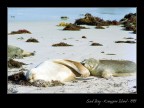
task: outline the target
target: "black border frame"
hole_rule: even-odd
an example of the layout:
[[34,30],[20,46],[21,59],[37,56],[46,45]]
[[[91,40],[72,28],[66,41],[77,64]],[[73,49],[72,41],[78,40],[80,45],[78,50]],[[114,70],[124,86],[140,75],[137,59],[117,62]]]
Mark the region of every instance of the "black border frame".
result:
[[[0,10],[0,20],[2,23],[0,26],[0,32],[1,30],[0,37],[1,42],[0,59],[0,82],[1,86],[0,91],[0,97],[5,97],[11,99],[14,97],[20,102],[19,97],[21,98],[26,97],[28,102],[29,101],[33,100],[34,97],[35,99],[35,103],[37,103],[42,100],[44,100],[43,97],[46,97],[46,100],[43,102],[49,103],[54,102],[55,105],[60,105],[57,103],[71,103],[71,105],[75,103],[81,104],[82,103],[86,103],[86,100],[89,99],[105,100],[105,99],[109,100],[128,99],[135,99],[137,100],[135,104],[130,103],[126,103],[126,104],[131,105],[143,104],[144,96],[144,86],[142,85],[144,81],[142,80],[143,78],[143,68],[143,61],[144,61],[143,57],[144,53],[143,54],[142,50],[144,47],[143,41],[144,37],[143,38],[144,34],[143,32],[144,28],[144,23],[142,20],[144,17],[143,13],[144,11],[144,3],[140,0],[124,0],[126,1],[118,0],[107,0],[103,1],[91,0],[84,0],[68,1],[64,0],[52,1],[43,0],[39,1],[35,0],[20,0],[9,0],[5,1],[1,1]],[[7,7],[137,7],[137,29],[138,27],[137,34],[137,94],[57,94],[59,95],[53,94],[35,94],[37,95],[31,94],[17,94],[15,95],[7,94]],[[111,105],[109,104],[101,104],[104,105]],[[119,105],[126,105],[124,104],[117,104]],[[97,104],[92,103],[95,105]],[[5,100],[5,99],[6,98],[2,99]],[[116,104],[112,104],[115,105],[117,105]]]

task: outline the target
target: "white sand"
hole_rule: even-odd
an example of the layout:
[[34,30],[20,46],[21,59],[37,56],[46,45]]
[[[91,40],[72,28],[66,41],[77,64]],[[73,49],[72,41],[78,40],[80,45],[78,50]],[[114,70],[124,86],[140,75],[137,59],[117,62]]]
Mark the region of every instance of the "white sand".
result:
[[[74,60],[81,61],[87,58],[105,59],[130,60],[135,62],[136,64],[136,44],[120,43],[122,44],[116,43],[113,41],[128,40],[122,38],[127,37],[131,37],[135,39],[129,39],[130,40],[134,40],[134,42],[136,38],[136,34],[133,34],[132,31],[124,31],[121,26],[109,26],[109,28],[105,27],[107,29],[97,29],[96,30],[94,26],[85,26],[91,28],[89,29],[83,29],[79,31],[62,31],[63,27],[61,27],[55,26],[60,22],[10,22],[12,23],[8,23],[8,34],[12,31],[16,31],[20,29],[26,29],[33,33],[31,34],[26,34],[8,35],[8,44],[17,46],[23,49],[31,52],[36,51],[36,52],[35,56],[27,57],[23,59],[16,59],[17,61],[21,61],[30,65],[26,65],[22,68],[30,69],[36,66],[42,62],[49,59],[70,59]],[[75,83],[69,82],[67,83],[63,86],[49,87],[45,88],[29,87],[16,85],[15,88],[16,87],[18,93],[128,93],[136,91],[137,90],[132,87],[137,85],[136,84],[136,76],[132,76],[134,77],[117,77],[107,80],[106,80],[102,78],[90,77],[93,79],[86,80],[88,82],[83,82],[84,80],[77,80],[79,81]],[[74,45],[75,46],[65,47],[53,47],[50,45],[60,42],[66,42],[66,43]],[[39,43],[28,43],[24,41],[31,37],[35,38],[39,40]],[[8,69],[8,75],[18,72],[19,69]],[[90,46],[92,42],[89,41],[93,41],[99,43],[104,45],[102,46]],[[15,85],[8,84],[8,88],[10,88],[14,86]],[[17,40],[19,39],[16,39],[21,37],[25,38],[23,39],[25,40]],[[85,39],[81,38],[82,36],[86,36],[87,38]],[[113,85],[117,84],[120,86],[116,87]],[[115,55],[106,55],[108,54],[117,54]],[[100,53],[103,52],[105,53]]]

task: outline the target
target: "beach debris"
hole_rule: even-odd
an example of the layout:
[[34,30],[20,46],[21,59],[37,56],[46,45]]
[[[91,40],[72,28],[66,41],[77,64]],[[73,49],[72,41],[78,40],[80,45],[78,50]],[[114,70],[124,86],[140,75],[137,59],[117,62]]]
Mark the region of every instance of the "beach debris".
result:
[[102,44],[94,42],[94,43],[91,44],[91,46],[104,46]]
[[123,17],[125,18],[123,18],[119,21],[121,25],[122,23],[125,28],[125,30],[133,31],[133,33],[136,33],[136,24],[137,20],[136,13],[131,13],[127,14]]
[[69,44],[62,42],[59,43],[51,45],[55,47],[62,46],[74,46]]
[[129,43],[133,44],[137,42],[133,41],[115,41],[115,43]]
[[133,39],[135,38],[129,37],[124,37],[124,39]]
[[23,40],[25,38],[21,37],[19,38],[16,39],[18,40]]
[[61,16],[62,21],[63,20],[66,20],[70,18],[66,16]]
[[63,86],[65,84],[61,82],[56,80],[52,80],[51,82],[49,81],[39,80],[37,80],[33,82],[32,85],[38,87],[48,87],[59,86]]
[[90,41],[88,42],[92,42],[94,41]]
[[56,80],[52,80],[51,82],[49,81],[39,80],[35,80],[37,81],[32,82],[32,85],[38,87],[48,87],[59,86],[63,86],[65,84],[61,82]]
[[118,87],[122,86],[122,82],[120,83],[114,83],[113,87],[114,85],[114,87]]
[[63,40],[68,40],[65,38],[63,38]]
[[77,19],[74,24],[79,25],[84,25],[82,24],[89,25],[100,26],[104,26],[115,25],[119,25],[119,22],[115,20],[112,21],[108,20],[106,21],[98,17],[93,16],[89,13],[86,13],[84,17],[84,18]]
[[40,42],[36,39],[31,37],[32,38],[30,38],[25,42],[32,42],[36,43]]
[[86,83],[84,82],[88,82],[84,80],[83,82]]
[[19,68],[23,66],[21,65],[27,65],[25,63],[16,61],[12,59],[9,59],[8,62],[8,67],[11,68]]
[[105,28],[101,26],[97,26],[94,28],[99,29],[105,29]]
[[63,30],[67,30],[78,31],[81,29],[88,29],[88,28],[81,26],[79,26],[74,24],[70,24],[66,26]]
[[38,87],[46,87],[50,86],[50,82],[47,82],[43,80],[37,80],[33,82],[32,85]]
[[82,38],[86,38],[86,36],[82,36]]
[[52,80],[51,82],[42,80],[37,80],[33,82],[28,82],[24,74],[24,72],[21,72],[8,76],[8,83],[10,83],[26,86],[30,86],[43,87],[47,87],[58,86],[62,86],[65,84],[61,82],[56,80],[57,81]]
[[31,32],[25,29],[21,29],[17,31],[11,31],[13,32],[9,33],[9,35],[20,34],[25,34],[26,33],[31,34]]
[[107,53],[109,54],[105,54],[108,55],[115,55],[117,54]]
[[8,81],[15,81],[15,83],[20,81],[21,80],[26,81],[26,76],[25,78],[24,72],[21,72],[8,76]]
[[28,86],[32,86],[32,83],[31,83],[27,81],[25,76],[23,72],[22,72],[8,76],[8,83],[16,84],[19,85]]
[[76,80],[72,80],[72,83],[77,83],[79,81]]
[[62,22],[60,23],[58,23],[60,24],[56,26],[66,26],[72,23],[68,23]]
[[56,80],[52,80],[50,86],[63,86],[65,84],[61,82]]

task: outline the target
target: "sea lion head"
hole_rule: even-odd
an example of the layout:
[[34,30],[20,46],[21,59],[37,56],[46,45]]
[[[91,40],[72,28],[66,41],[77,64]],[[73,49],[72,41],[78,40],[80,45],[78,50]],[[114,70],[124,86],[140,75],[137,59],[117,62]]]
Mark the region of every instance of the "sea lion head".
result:
[[35,80],[35,71],[36,70],[32,69],[30,70],[26,73],[26,77],[27,81],[32,82],[36,81]]
[[83,64],[89,71],[93,71],[98,65],[99,64],[99,60],[97,60],[93,58],[88,58],[90,59],[86,59],[82,62],[82,66]]

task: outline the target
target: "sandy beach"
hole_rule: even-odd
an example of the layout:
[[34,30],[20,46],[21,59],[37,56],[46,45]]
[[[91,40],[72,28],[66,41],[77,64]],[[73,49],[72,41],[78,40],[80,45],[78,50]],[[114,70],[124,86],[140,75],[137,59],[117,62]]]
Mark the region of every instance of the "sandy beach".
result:
[[[51,59],[68,59],[75,60],[80,62],[88,58],[102,59],[123,60],[128,60],[132,61],[136,63],[136,44],[122,43],[115,43],[115,41],[120,41],[131,40],[136,41],[136,34],[133,34],[132,31],[124,31],[122,25],[103,26],[106,28],[104,29],[95,29],[95,26],[82,25],[91,29],[82,29],[79,31],[65,31],[61,30],[65,27],[60,27],[56,26],[62,21],[52,22],[25,22],[12,22],[8,23],[8,34],[12,31],[16,31],[20,29],[25,29],[29,30],[32,34],[24,34],[8,35],[8,45],[12,45],[17,46],[27,51],[31,52],[35,51],[36,52],[34,56],[26,57],[22,59],[14,59],[25,63],[29,65],[23,65],[22,68],[17,69],[15,68],[12,69],[8,68],[8,76],[19,72],[19,70],[23,68],[28,70],[36,66],[42,62]],[[86,78],[79,78],[75,81],[70,82],[66,82],[64,86],[46,87],[47,88],[42,87],[26,86],[16,85],[8,83],[8,93],[129,93],[136,92],[136,76],[122,77],[114,77],[110,79],[99,78],[93,76]],[[52,44],[58,43],[63,42],[73,45],[68,47],[52,47]],[[24,42],[31,37],[37,39],[40,43],[32,43]],[[92,41],[102,44],[104,46],[91,46]],[[124,39],[129,37],[134,39]],[[83,35],[87,38],[82,38]],[[22,37],[24,39],[17,39]]]

